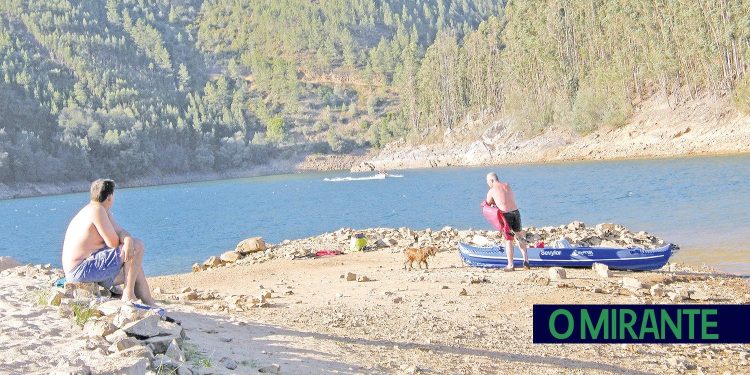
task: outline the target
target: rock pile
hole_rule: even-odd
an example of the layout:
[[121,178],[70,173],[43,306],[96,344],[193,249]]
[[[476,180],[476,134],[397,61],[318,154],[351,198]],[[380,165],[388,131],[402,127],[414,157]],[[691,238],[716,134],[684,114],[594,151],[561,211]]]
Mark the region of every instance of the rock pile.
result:
[[[235,250],[226,252],[219,256],[211,257],[202,264],[193,264],[193,271],[196,272],[212,268],[235,264],[255,264],[278,258],[295,259],[313,257],[317,251],[330,249],[348,251],[351,238],[356,234],[364,234],[367,239],[366,250],[381,249],[388,249],[394,252],[399,252],[408,247],[435,246],[441,251],[452,251],[457,248],[458,242],[468,242],[482,247],[502,242],[499,232],[483,230],[458,230],[448,226],[438,230],[426,229],[418,231],[406,227],[396,228],[372,228],[360,230],[344,228],[317,236],[295,240],[286,240],[276,245],[266,245],[260,237],[253,237],[239,243]],[[556,227],[526,227],[526,241],[532,246],[543,241],[547,247],[557,241],[564,240],[575,246],[634,247],[649,249],[665,245],[666,241],[644,232],[632,232],[622,225],[609,223],[602,223],[590,228],[578,220],[569,224]]]
[[249,311],[250,309],[270,307],[272,304],[271,300],[274,295],[274,291],[261,288],[260,292],[255,296],[245,295],[239,295],[219,293],[214,291],[203,291],[187,287],[176,293],[171,293],[160,291],[160,297],[167,300],[182,301],[180,302],[191,301],[198,302],[200,307],[207,307],[212,310],[216,311],[235,312]]
[[643,231],[634,233],[622,225],[610,223],[602,223],[592,227],[587,227],[583,222],[575,221],[567,225],[563,225],[558,227],[545,227],[539,228],[531,227],[527,228],[526,240],[532,244],[542,241],[546,244],[551,244],[556,241],[562,240],[566,240],[573,246],[629,247],[637,247],[647,249],[652,249],[657,247],[666,245],[665,241]]
[[663,275],[652,275],[646,278],[636,277],[634,273],[627,272],[621,276],[614,273],[604,265],[596,263],[592,268],[590,277],[572,279],[566,275],[565,269],[557,267],[546,268],[546,273],[532,269],[531,273],[522,280],[528,284],[544,286],[548,285],[559,288],[572,288],[595,293],[629,296],[639,303],[703,303],[725,299],[730,299],[737,303],[745,303],[748,296],[741,298],[718,294],[699,281],[705,281],[713,278],[711,274],[697,275],[680,275],[672,273],[667,273]]
[[265,241],[260,237],[253,237],[244,240],[237,244],[236,248],[234,250],[225,252],[219,256],[213,256],[209,258],[201,264],[195,263],[192,267],[192,272],[199,272],[210,268],[214,268],[234,263],[242,259],[251,254],[267,251],[267,247]]
[[[174,320],[167,321],[162,311],[155,309],[141,309],[117,299],[111,300],[105,297],[99,297],[103,294],[98,285],[89,283],[67,283],[64,288],[54,287],[50,290],[48,304],[58,308],[60,316],[73,319],[79,324],[87,337],[86,349],[100,353],[102,357],[117,357],[120,368],[117,373],[130,374],[143,374],[149,368],[155,371],[179,374],[193,374],[182,347],[185,336],[185,330]],[[78,373],[86,373],[84,366],[77,369]]]
[[1,258],[5,258],[4,262],[8,265],[16,264],[13,266],[0,272],[0,276],[9,276],[30,277],[28,278],[44,281],[48,281],[53,282],[64,276],[64,272],[61,270],[52,268],[51,264],[39,265],[34,265],[30,264],[21,266],[19,262],[9,257],[0,257]]

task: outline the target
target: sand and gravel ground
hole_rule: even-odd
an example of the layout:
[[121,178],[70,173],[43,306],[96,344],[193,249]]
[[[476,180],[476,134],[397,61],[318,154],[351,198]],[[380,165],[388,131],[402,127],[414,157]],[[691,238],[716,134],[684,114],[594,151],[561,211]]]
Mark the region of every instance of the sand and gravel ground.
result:
[[[567,269],[567,279],[550,282],[548,268],[508,273],[463,266],[455,250],[442,251],[430,260],[430,271],[404,271],[401,249],[385,248],[380,250],[313,259],[287,259],[280,257],[257,263],[233,264],[199,272],[149,278],[152,287],[170,316],[180,320],[187,336],[183,348],[193,359],[188,360],[194,374],[254,374],[261,370],[289,374],[450,374],[667,373],[748,374],[750,345],[544,345],[532,343],[532,305],[552,303],[598,304],[683,303],[750,303],[750,292],[746,279],[671,264],[658,272],[614,272],[611,278],[600,278],[592,269]],[[94,344],[70,318],[62,318],[57,308],[40,305],[40,296],[61,273],[41,266],[23,266],[0,272],[0,374],[47,374],[62,367],[88,366],[93,374],[108,374],[126,368],[133,373],[137,359],[109,353]],[[267,307],[251,307],[255,303],[235,304],[240,299],[247,300],[269,294]],[[633,292],[621,285],[626,278],[644,285]],[[649,286],[661,285],[666,296],[652,297]],[[370,281],[348,281],[341,276],[351,272]],[[230,371],[224,364],[234,362],[237,367]]]
[[[299,260],[277,259],[261,264],[237,265],[188,274],[151,278],[151,283],[165,292],[160,297],[167,301],[175,299],[186,285],[202,293],[214,292],[218,298],[176,303],[167,307],[179,311],[191,340],[216,359],[227,356],[241,364],[236,373],[253,373],[259,367],[277,364],[283,373],[426,373],[431,374],[548,373],[673,373],[682,371],[712,373],[747,373],[750,369],[746,360],[750,345],[544,345],[532,343],[532,305],[547,303],[590,303],[594,304],[669,303],[667,297],[635,296],[618,286],[622,277],[635,277],[647,285],[662,283],[667,290],[689,289],[702,292],[702,303],[748,303],[750,296],[745,280],[682,268],[669,272],[615,272],[611,279],[599,279],[591,269],[568,269],[566,280],[543,285],[548,269],[535,269],[510,273],[464,267],[455,251],[441,252],[433,259],[429,271],[403,271],[402,254],[381,250],[323,258]],[[255,296],[271,291],[270,306],[265,308],[249,308],[244,311],[216,311],[222,303],[222,296],[235,295]],[[367,276],[371,282],[346,281],[341,276],[348,272]]]

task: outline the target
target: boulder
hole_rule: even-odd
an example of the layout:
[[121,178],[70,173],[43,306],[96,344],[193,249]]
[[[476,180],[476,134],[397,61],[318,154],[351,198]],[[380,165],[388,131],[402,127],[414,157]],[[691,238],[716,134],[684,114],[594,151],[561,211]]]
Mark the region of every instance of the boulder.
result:
[[159,334],[158,322],[160,321],[159,316],[154,315],[150,315],[142,319],[127,324],[122,327],[122,330],[128,334],[129,336],[133,336],[141,338],[147,338],[155,336]]
[[176,361],[185,362],[186,358],[184,353],[178,344],[177,340],[172,340],[169,345],[164,355]]
[[692,300],[703,301],[710,300],[711,298],[709,294],[706,291],[702,290],[694,290],[689,293],[689,298]]
[[222,261],[228,263],[233,263],[240,259],[241,258],[241,254],[240,254],[235,251],[228,251],[221,254],[220,259]]
[[614,232],[616,228],[616,225],[612,223],[600,223],[595,226],[595,231],[596,229],[597,234],[601,235]]
[[154,355],[150,348],[146,346],[141,345],[138,345],[131,347],[116,353],[121,357],[143,358],[149,361],[153,360]]
[[383,238],[382,240],[378,240],[383,242],[384,247],[392,247],[398,245],[398,241],[394,239],[389,237],[390,238]]
[[112,353],[124,351],[124,350],[140,345],[138,340],[131,337],[127,337],[113,343],[109,348],[108,351]]
[[157,354],[152,361],[152,368],[159,369],[160,373],[171,374],[176,374],[180,367],[184,367],[184,363],[173,359],[168,357],[164,354]]
[[644,287],[643,283],[639,280],[635,278],[629,277],[623,277],[622,282],[622,287],[631,291],[635,291],[641,289],[645,288]]
[[262,367],[258,369],[259,374],[260,373],[275,374],[281,374],[280,365],[276,364],[273,364],[273,365]]
[[567,278],[566,276],[566,272],[563,268],[559,267],[553,267],[548,270],[549,279],[552,281],[559,281]]
[[676,288],[676,292],[679,293],[681,299],[684,300],[690,299],[690,292],[688,289],[684,288]]
[[98,284],[94,283],[86,283],[70,282],[66,282],[64,286],[65,293],[65,297],[69,298],[78,299],[89,299],[100,296]]
[[363,275],[359,275],[357,278],[357,281],[360,282],[366,282],[371,281],[367,276]]
[[185,330],[179,325],[175,323],[169,322],[163,320],[159,320],[157,324],[158,332],[158,336],[178,336],[184,339],[185,335]]
[[183,337],[176,335],[172,335],[168,336],[157,336],[149,338],[143,341],[153,352],[155,354],[165,354],[170,344],[174,341],[181,345],[183,341]]
[[194,263],[192,266],[192,272],[199,272],[204,270],[205,268],[201,265],[197,263]]
[[61,302],[65,295],[60,289],[55,287],[56,288],[52,288],[50,295],[47,299],[46,303],[50,306],[60,306]]
[[570,230],[581,230],[585,229],[585,225],[583,222],[579,221],[574,221],[569,224],[568,223],[567,229]]
[[220,266],[224,263],[220,258],[215,256],[212,256],[206,260],[203,264],[204,265],[208,267],[216,267]]
[[177,296],[178,300],[183,301],[193,301],[198,299],[198,293],[195,291],[189,291],[191,292],[182,293]]
[[226,368],[230,370],[234,370],[238,367],[237,362],[227,357],[223,357],[223,358],[219,360],[219,363],[223,365]]
[[347,272],[346,276],[345,277],[346,281],[355,281],[357,279],[357,275],[356,274],[351,272]]
[[121,330],[118,330],[113,333],[109,335],[105,336],[105,340],[110,343],[114,343],[118,341],[128,337],[126,332],[125,334],[125,332]]
[[130,323],[137,321],[141,316],[139,311],[135,307],[123,304],[120,308],[117,314],[113,319],[113,323],[116,327],[121,328]]
[[666,293],[667,297],[673,302],[679,302],[683,300],[683,299],[679,292],[670,291]]
[[266,244],[261,237],[253,237],[244,240],[237,244],[235,251],[240,254],[245,254],[257,252],[261,251],[265,251],[267,248]]
[[650,292],[651,296],[658,298],[662,297],[666,294],[665,293],[663,286],[660,284],[655,284],[650,288]]
[[125,303],[124,301],[117,299],[119,300],[111,300],[103,303],[97,306],[97,310],[105,316],[109,316],[120,312],[122,307]]
[[133,357],[120,357],[119,360],[102,362],[97,366],[97,373],[104,374],[131,375],[141,375],[146,373],[149,362],[149,360],[145,358]]
[[263,304],[267,302],[265,293],[261,293],[257,298],[257,301],[255,298],[252,303]]
[[84,326],[83,330],[85,334],[89,337],[104,337],[113,333],[118,329],[113,324],[105,320],[89,320]]
[[607,265],[600,263],[595,263],[592,265],[592,269],[596,272],[599,277],[604,278],[610,278],[612,275],[612,273]]
[[7,256],[0,256],[0,271],[21,266],[21,263],[17,261],[11,257]]

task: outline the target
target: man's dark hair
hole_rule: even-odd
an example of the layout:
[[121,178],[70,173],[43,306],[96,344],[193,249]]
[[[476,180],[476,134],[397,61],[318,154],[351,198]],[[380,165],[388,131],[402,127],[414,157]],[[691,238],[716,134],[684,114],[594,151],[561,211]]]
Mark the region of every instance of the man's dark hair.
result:
[[108,197],[114,193],[115,185],[114,181],[110,179],[98,179],[92,182],[90,190],[90,195],[91,201],[95,201],[100,203],[105,201]]

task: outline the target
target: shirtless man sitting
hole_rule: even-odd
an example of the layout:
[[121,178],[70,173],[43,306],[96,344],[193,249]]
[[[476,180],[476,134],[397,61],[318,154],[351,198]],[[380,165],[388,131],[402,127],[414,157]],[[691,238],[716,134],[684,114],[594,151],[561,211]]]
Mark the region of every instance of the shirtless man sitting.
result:
[[[527,244],[525,240],[525,234],[521,226],[521,219],[512,189],[507,183],[500,182],[496,173],[492,172],[487,174],[486,181],[490,188],[487,194],[486,201],[488,205],[494,205],[502,212],[508,224],[514,233],[514,237],[518,241],[523,257],[523,266],[526,270],[529,266],[528,265]],[[514,265],[513,263],[514,253],[513,239],[506,240],[506,251],[508,260],[508,264],[503,271],[514,271]]]
[[134,238],[116,222],[110,210],[114,202],[114,180],[98,179],[91,184],[90,202],[80,210],[70,223],[67,229],[63,245],[62,262],[67,282],[75,282],[98,283],[106,288],[114,285],[125,284],[122,296],[122,301],[132,301],[139,299],[145,304],[154,305],[155,301],[152,296],[142,266],[144,244],[140,239]]

